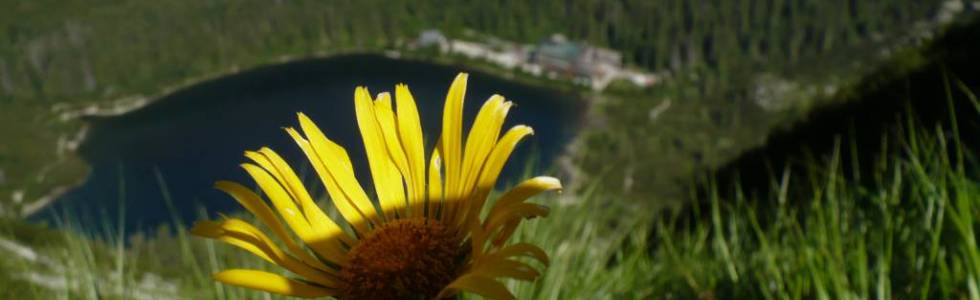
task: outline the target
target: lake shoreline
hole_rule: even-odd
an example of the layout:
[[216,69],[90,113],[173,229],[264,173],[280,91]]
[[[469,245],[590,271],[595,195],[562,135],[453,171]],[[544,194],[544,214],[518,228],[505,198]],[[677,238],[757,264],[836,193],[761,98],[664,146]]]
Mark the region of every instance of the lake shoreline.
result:
[[[74,138],[65,143],[72,146],[65,150],[66,155],[81,158],[78,146],[88,142],[91,137],[88,133],[95,122],[136,112],[166,100],[175,93],[214,81],[244,73],[273,70],[277,67],[285,68],[291,65],[301,65],[313,63],[321,63],[335,59],[372,57],[406,63],[431,65],[485,76],[508,82],[514,86],[568,95],[574,99],[568,99],[575,109],[584,114],[577,115],[567,128],[570,134],[565,137],[566,141],[562,150],[552,159],[557,161],[569,153],[568,148],[574,144],[578,130],[582,128],[586,117],[584,113],[588,108],[589,100],[580,93],[537,83],[530,83],[514,76],[502,75],[484,66],[480,67],[469,66],[449,59],[420,59],[405,55],[393,55],[367,51],[329,55],[322,57],[303,57],[273,64],[268,64],[247,69],[232,68],[220,73],[198,77],[167,88],[151,97],[135,96],[121,98],[109,106],[90,105],[82,109],[61,111],[59,115],[62,122],[80,121],[81,125]],[[39,215],[67,193],[85,184],[93,174],[91,169],[74,183],[56,186],[34,201],[25,204],[22,208],[22,217],[27,218]],[[92,162],[82,159],[89,168],[93,166]]]

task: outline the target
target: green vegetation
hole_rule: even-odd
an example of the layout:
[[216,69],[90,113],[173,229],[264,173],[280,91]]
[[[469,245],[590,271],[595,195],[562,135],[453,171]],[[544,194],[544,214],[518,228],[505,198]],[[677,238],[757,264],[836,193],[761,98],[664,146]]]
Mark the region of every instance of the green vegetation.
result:
[[[980,299],[980,252],[976,241],[980,220],[980,157],[954,125],[919,123],[912,113],[898,134],[884,133],[889,146],[857,177],[845,162],[856,150],[846,138],[832,153],[819,153],[776,176],[761,192],[737,185],[687,188],[700,171],[718,167],[749,147],[759,145],[770,131],[805,116],[811,107],[859,98],[865,83],[892,79],[933,61],[925,47],[915,48],[901,39],[919,21],[932,18],[939,1],[700,1],[575,1],[463,1],[446,3],[397,1],[290,1],[271,6],[259,1],[197,1],[93,3],[80,1],[36,1],[8,3],[0,13],[0,165],[0,209],[11,215],[13,193],[20,190],[28,202],[59,186],[79,181],[85,172],[84,164],[65,145],[83,125],[78,119],[61,120],[61,114],[91,106],[112,107],[134,97],[152,97],[220,74],[296,58],[398,49],[421,29],[439,28],[456,37],[465,29],[529,43],[556,32],[623,51],[628,64],[655,70],[673,69],[672,79],[648,90],[615,85],[601,95],[582,91],[592,102],[587,125],[570,155],[573,168],[580,170],[576,188],[534,200],[552,208],[550,217],[527,222],[513,239],[538,244],[551,255],[552,264],[537,283],[509,282],[519,299],[868,299]],[[186,224],[175,221],[151,234],[124,232],[117,223],[75,231],[73,218],[85,217],[67,213],[63,223],[48,227],[0,218],[0,293],[12,299],[84,298],[89,299],[173,298],[272,299],[276,297],[214,283],[209,274],[232,266],[281,271],[235,247],[188,236]],[[678,210],[660,210],[648,204],[687,199],[692,205]],[[971,87],[960,86],[958,91],[977,108],[973,121],[980,118],[980,106]],[[493,65],[447,57],[440,62],[460,63],[493,72]],[[766,108],[755,105],[764,97],[791,100]],[[538,84],[553,84],[518,74],[517,79]],[[878,57],[884,47],[897,55]],[[559,11],[565,18],[549,18]]]
[[[728,98],[756,71],[800,70],[795,66],[840,49],[849,49],[846,54],[867,53],[910,29],[911,24],[931,17],[938,3],[894,0],[866,1],[707,1],[695,6],[688,1],[579,1],[458,1],[448,2],[386,1],[291,1],[270,5],[264,1],[174,1],[164,2],[128,1],[101,2],[79,1],[11,1],[0,14],[0,119],[0,136],[5,139],[0,151],[0,168],[7,178],[0,186],[0,201],[6,213],[14,213],[13,194],[21,191],[25,202],[33,201],[57,187],[80,182],[86,166],[68,148],[82,124],[77,119],[61,120],[63,114],[92,106],[110,108],[143,97],[151,98],[178,87],[237,70],[299,58],[346,52],[372,52],[398,48],[424,28],[440,28],[455,37],[467,29],[530,44],[554,32],[621,50],[629,64],[655,70],[670,68],[678,72],[678,78],[698,78],[680,85],[690,97],[675,97],[674,107],[687,113],[677,122],[689,125],[680,132],[712,127],[710,114],[734,112],[710,107]],[[712,147],[701,138],[693,140],[658,130],[659,125],[647,128],[660,137],[655,150],[677,137],[691,150]],[[656,102],[649,92],[595,96],[644,104]],[[680,157],[678,170],[698,167],[690,157]],[[850,64],[837,64],[841,68],[820,74],[851,74]],[[615,128],[620,116],[604,115]],[[757,137],[765,132],[750,132]],[[704,136],[715,141],[719,136]]]
[[[631,201],[657,200],[656,205],[674,205],[686,197],[685,186],[702,170],[711,170],[722,166],[748,149],[762,146],[773,133],[806,121],[815,109],[858,101],[867,93],[883,84],[898,80],[929,66],[969,63],[970,46],[947,46],[956,42],[929,39],[910,46],[888,48],[892,55],[881,56],[871,53],[882,49],[857,46],[833,49],[815,57],[807,63],[801,62],[779,68],[766,66],[716,84],[714,80],[727,78],[721,74],[682,72],[670,80],[642,91],[618,89],[595,97],[590,118],[594,120],[577,139],[580,150],[572,153],[576,165],[590,175],[585,180],[602,180],[602,193],[620,194]],[[939,30],[937,36],[941,38],[953,26]],[[962,18],[971,21],[975,28],[978,18]],[[947,61],[951,57],[962,57],[956,62]]]
[[[854,148],[840,145],[834,152],[810,160],[774,179],[767,193],[745,193],[736,185],[732,190],[708,185],[694,197],[694,210],[654,220],[639,205],[587,190],[583,193],[541,197],[535,201],[553,207],[550,217],[528,222],[514,238],[539,244],[550,253],[553,262],[537,284],[511,282],[520,299],[638,299],[642,298],[703,299],[980,299],[980,253],[976,241],[980,210],[980,157],[962,141],[955,127],[917,123],[911,114],[901,134],[886,137],[895,146],[877,156],[870,173],[859,175],[872,180],[855,181],[842,161]],[[230,266],[275,269],[247,252],[208,240],[189,237],[183,228],[173,234],[163,227],[156,236],[136,235],[129,237],[129,247],[122,247],[122,233],[112,231],[109,223],[105,233],[92,238],[14,223],[2,225],[1,238],[32,246],[54,263],[37,258],[4,260],[0,265],[4,291],[20,297],[47,298],[63,295],[82,298],[130,298],[149,291],[148,279],[157,290],[172,284],[161,296],[248,299],[262,297],[246,290],[219,285],[208,279],[210,273]],[[73,266],[51,276],[76,287],[67,291],[21,284],[24,275],[50,270],[45,265]],[[975,117],[980,117],[980,104],[971,90],[961,86],[959,90],[977,107]]]
[[532,42],[556,32],[623,51],[628,62],[653,70],[696,65],[719,70],[721,75],[747,60],[776,68],[843,45],[853,45],[890,37],[889,33],[906,30],[908,24],[933,16],[937,3],[898,1],[827,1],[799,3],[795,1],[708,1],[697,5],[681,0],[655,2],[622,0],[618,1],[541,1],[529,2],[491,1],[456,1],[451,3],[403,1],[336,1],[332,2],[300,1],[271,6],[261,1],[191,1],[159,3],[132,1],[93,4],[82,1],[39,1],[12,3],[3,15],[4,42],[0,49],[3,56],[4,94],[46,100],[70,100],[64,98],[89,98],[90,102],[106,96],[151,93],[185,79],[273,61],[283,55],[309,55],[317,53],[392,48],[426,28],[440,28],[459,35],[464,28],[522,42]]

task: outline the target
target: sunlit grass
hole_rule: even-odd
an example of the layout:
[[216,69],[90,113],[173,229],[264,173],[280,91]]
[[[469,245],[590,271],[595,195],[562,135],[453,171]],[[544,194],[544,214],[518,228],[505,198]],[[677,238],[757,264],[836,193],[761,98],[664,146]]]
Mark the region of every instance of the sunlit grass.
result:
[[915,148],[907,148],[906,154],[892,154],[875,175],[874,184],[862,185],[848,180],[840,164],[839,152],[832,155],[828,164],[812,163],[805,172],[780,178],[766,199],[753,198],[736,189],[728,192],[709,189],[700,215],[660,219],[651,224],[641,217],[649,212],[635,212],[598,195],[584,195],[579,203],[556,207],[553,215],[526,230],[520,238],[531,239],[552,251],[553,264],[538,284],[520,289],[521,299],[625,299],[632,298],[717,299],[978,299],[978,250],[976,240],[977,216],[980,212],[980,185],[966,170],[978,168],[974,157],[968,166],[953,162],[962,149],[950,149],[943,134],[919,131]]
[[[695,197],[693,210],[650,221],[651,211],[638,211],[629,204],[591,193],[568,197],[578,203],[560,204],[562,200],[545,200],[556,207],[551,216],[526,229],[519,238],[530,239],[552,251],[553,264],[538,284],[519,289],[521,299],[621,299],[630,298],[719,299],[980,299],[980,251],[975,240],[980,212],[980,182],[977,178],[978,163],[975,150],[966,148],[960,137],[956,126],[917,124],[911,115],[900,136],[891,136],[893,150],[881,153],[865,174],[842,166],[843,145],[822,159],[813,159],[774,178],[768,192],[748,194],[739,187],[721,188],[709,185]],[[961,84],[960,89],[974,104],[980,117],[980,108],[975,96]],[[871,180],[854,180],[861,175]]]

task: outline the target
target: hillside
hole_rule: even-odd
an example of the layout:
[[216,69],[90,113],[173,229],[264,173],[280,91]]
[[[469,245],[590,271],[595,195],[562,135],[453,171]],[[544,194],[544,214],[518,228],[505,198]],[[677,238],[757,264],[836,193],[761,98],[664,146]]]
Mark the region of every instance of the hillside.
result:
[[[150,101],[181,86],[244,69],[306,57],[326,56],[343,52],[372,52],[398,48],[424,28],[441,28],[452,36],[468,29],[516,41],[533,42],[555,32],[622,51],[628,64],[652,70],[671,69],[679,80],[651,90],[633,91],[626,89],[590,95],[596,104],[592,134],[600,138],[583,142],[592,157],[637,157],[655,154],[678,165],[664,165],[648,159],[637,171],[672,169],[659,184],[642,185],[646,190],[622,189],[626,182],[650,179],[652,175],[611,174],[609,191],[650,197],[704,163],[723,162],[733,142],[758,139],[770,125],[736,121],[742,116],[765,116],[752,105],[739,105],[756,74],[768,71],[778,81],[795,74],[851,74],[855,66],[835,64],[832,56],[870,55],[914,30],[930,31],[939,11],[939,3],[898,1],[706,1],[695,8],[690,2],[677,0],[652,4],[647,1],[536,1],[531,3],[504,1],[460,1],[449,4],[402,1],[281,2],[270,7],[261,1],[188,1],[166,2],[124,1],[116,2],[52,1],[11,2],[0,16],[0,102],[5,108],[0,114],[0,135],[6,140],[0,151],[0,200],[5,214],[14,214],[54,191],[82,181],[87,166],[72,153],[84,124],[72,116],[86,113],[110,112]],[[636,127],[655,105],[662,105],[665,95],[672,99],[669,122],[674,130],[702,132],[675,138],[668,132],[658,131],[664,124]],[[575,158],[569,163],[587,173],[602,173],[591,158]],[[826,58],[828,71],[793,66]],[[644,145],[618,145],[616,140],[624,138]],[[556,12],[568,18],[546,18]],[[615,153],[634,148],[636,153]]]

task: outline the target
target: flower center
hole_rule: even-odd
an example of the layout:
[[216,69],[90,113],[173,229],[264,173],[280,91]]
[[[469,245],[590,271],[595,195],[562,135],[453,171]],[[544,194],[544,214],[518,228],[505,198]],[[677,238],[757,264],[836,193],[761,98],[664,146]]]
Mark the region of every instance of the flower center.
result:
[[340,274],[343,284],[340,295],[342,299],[406,299],[433,298],[454,279],[459,268],[460,241],[446,227],[430,219],[416,218],[398,220],[387,223],[372,232],[349,252],[348,266],[342,269]]

